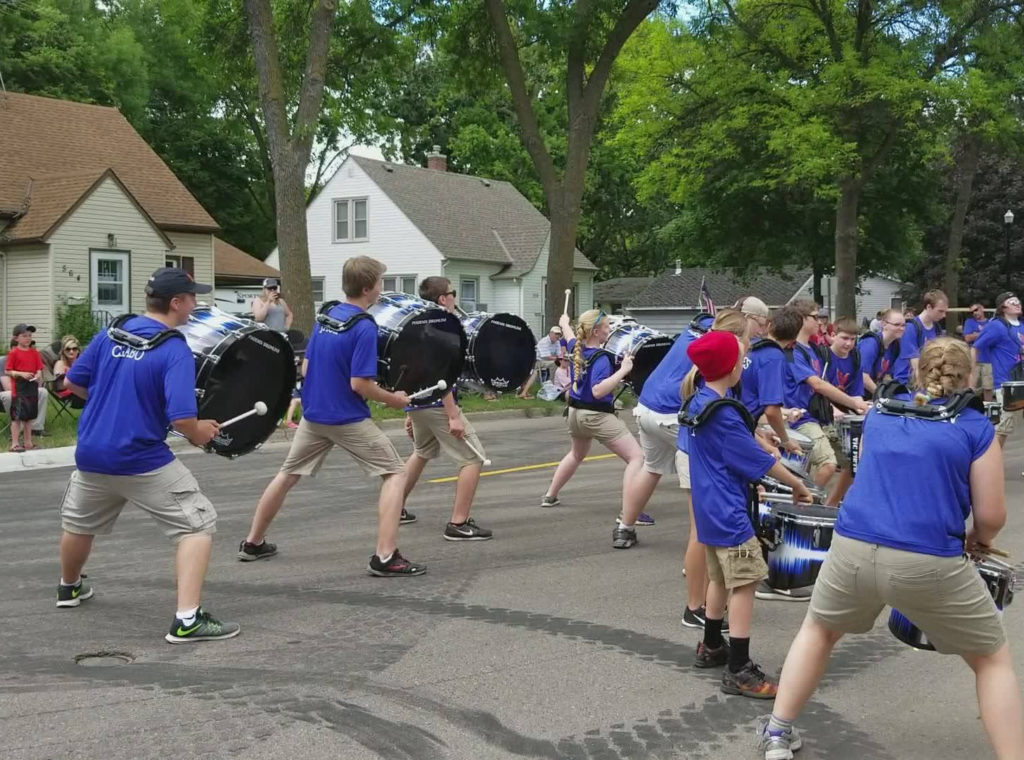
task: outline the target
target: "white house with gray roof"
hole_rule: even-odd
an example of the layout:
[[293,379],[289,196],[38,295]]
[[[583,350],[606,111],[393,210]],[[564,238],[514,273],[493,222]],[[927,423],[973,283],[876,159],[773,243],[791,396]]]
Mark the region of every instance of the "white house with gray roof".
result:
[[[368,255],[386,264],[385,289],[415,294],[420,282],[428,276],[445,276],[454,284],[462,309],[514,313],[524,318],[539,338],[558,315],[544,316],[544,303],[550,227],[548,219],[508,182],[448,172],[445,157],[436,151],[428,157],[428,169],[350,155],[307,208],[308,243],[315,302],[342,297],[341,276],[343,261],[354,255]],[[573,277],[576,301],[584,310],[592,305],[595,266],[576,250]],[[279,268],[278,250],[274,250],[265,263]]]

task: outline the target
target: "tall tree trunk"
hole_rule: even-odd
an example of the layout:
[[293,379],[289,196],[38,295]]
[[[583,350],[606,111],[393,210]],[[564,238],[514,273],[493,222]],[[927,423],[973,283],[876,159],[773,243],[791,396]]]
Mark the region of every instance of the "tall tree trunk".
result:
[[[967,211],[972,196],[973,182],[978,170],[981,148],[981,140],[977,135],[969,134],[962,137],[955,170],[955,192],[952,216],[944,264],[943,289],[947,296],[951,307],[959,306],[959,279],[964,228]],[[950,312],[946,318],[946,329],[950,334],[954,334],[959,321],[958,316]]]
[[282,161],[275,161],[276,180],[274,184],[275,199],[277,212],[276,219],[277,240],[282,278],[282,292],[294,315],[293,327],[310,334],[313,321],[313,310],[311,276],[309,259],[304,180],[306,163],[302,158],[288,153]]
[[[548,314],[552,323],[556,322],[565,305],[565,290],[573,288],[573,261],[579,212],[573,213],[572,208],[567,206],[561,187],[552,204],[548,204],[551,223],[551,233],[547,274],[547,289],[544,312]],[[569,317],[575,317],[585,309],[590,308],[590,304],[581,304],[573,302],[569,308],[577,312]]]
[[836,299],[835,308],[835,317],[856,317],[857,261],[859,231],[858,226],[858,210],[862,184],[859,179],[847,177],[839,181],[840,195],[836,209],[835,250]]
[[819,253],[815,251],[812,255],[812,297],[815,302],[819,304],[823,304],[822,295],[822,288],[821,288],[824,270],[821,257]]

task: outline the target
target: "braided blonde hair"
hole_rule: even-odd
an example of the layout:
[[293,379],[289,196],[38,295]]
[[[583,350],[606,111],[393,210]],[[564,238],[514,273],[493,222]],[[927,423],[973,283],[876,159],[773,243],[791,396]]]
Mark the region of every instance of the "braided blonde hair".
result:
[[972,369],[970,351],[966,344],[956,339],[943,337],[928,342],[921,350],[916,378],[916,386],[921,393],[916,394],[914,400],[917,405],[925,405],[933,398],[945,398],[953,393],[969,386]]
[[[747,347],[749,342],[748,337],[749,323],[746,317],[739,311],[732,309],[723,309],[717,313],[711,328],[712,331],[719,331],[732,333],[738,338],[742,346]],[[684,378],[680,388],[681,396],[684,400],[695,392],[698,372],[697,366],[693,366]]]
[[575,334],[575,342],[573,352],[573,391],[579,393],[579,382],[582,375],[584,362],[583,357],[583,344],[593,333],[601,313],[600,309],[591,309],[581,314],[578,318],[578,322]]

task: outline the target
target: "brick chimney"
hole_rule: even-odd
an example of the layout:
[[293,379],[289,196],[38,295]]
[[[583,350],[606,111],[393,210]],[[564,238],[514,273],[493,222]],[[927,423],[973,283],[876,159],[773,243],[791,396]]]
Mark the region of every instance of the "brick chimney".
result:
[[447,156],[441,153],[440,153],[440,145],[433,145],[433,152],[427,154],[427,168],[439,171],[446,172],[447,170]]

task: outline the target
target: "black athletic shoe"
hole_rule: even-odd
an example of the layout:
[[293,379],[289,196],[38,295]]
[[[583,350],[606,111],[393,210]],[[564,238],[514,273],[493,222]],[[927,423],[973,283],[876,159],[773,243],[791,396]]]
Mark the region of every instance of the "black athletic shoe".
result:
[[214,618],[200,607],[197,613],[195,621],[190,625],[185,625],[183,621],[177,618],[173,622],[169,632],[164,639],[172,644],[225,639],[237,636],[240,631],[240,626],[236,623],[224,623]]
[[413,563],[402,556],[397,548],[387,563],[383,563],[377,555],[371,556],[367,569],[370,575],[381,577],[404,576],[420,575],[426,572],[426,566]]
[[728,663],[730,650],[727,642],[723,639],[721,646],[717,648],[713,649],[706,647],[703,641],[699,642],[697,647],[697,651],[694,663],[695,667],[704,669],[724,666]]
[[416,522],[417,518],[415,514],[408,512],[404,507],[401,512],[400,520],[400,524],[404,525]]
[[557,496],[552,496],[546,495],[542,497],[540,506],[545,508],[552,507],[559,505],[560,501]]
[[620,549],[628,549],[638,543],[638,540],[635,528],[626,527],[620,523],[617,523],[613,531],[613,548]]
[[[701,605],[696,611],[686,607],[680,623],[685,627],[699,629],[704,629],[706,618],[706,609],[705,605]],[[728,620],[723,620],[722,631],[723,634],[729,634],[729,629]]]
[[93,597],[94,593],[92,587],[84,583],[84,580],[87,576],[83,574],[77,585],[71,586],[66,586],[60,583],[58,585],[56,607],[63,608],[77,607],[84,601]]
[[274,556],[277,552],[277,545],[265,540],[259,544],[253,544],[244,540],[240,544],[237,556],[242,561],[253,561]]
[[443,538],[450,541],[478,541],[489,540],[494,536],[491,530],[479,527],[472,518],[468,518],[464,524],[457,524],[448,522],[443,533]]
[[793,589],[776,589],[768,585],[767,581],[762,581],[755,591],[755,597],[762,600],[777,601],[808,602],[812,595],[812,587],[808,587]]

